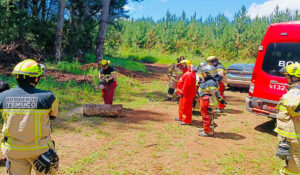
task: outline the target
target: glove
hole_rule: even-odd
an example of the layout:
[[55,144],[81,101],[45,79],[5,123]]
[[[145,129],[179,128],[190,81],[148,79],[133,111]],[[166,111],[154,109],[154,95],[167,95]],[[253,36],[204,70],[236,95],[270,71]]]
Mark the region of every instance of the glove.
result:
[[281,141],[280,141],[278,145],[277,151],[275,155],[281,159],[284,160],[289,160],[291,159],[290,152],[290,147],[289,143],[285,140]]
[[48,151],[39,156],[37,160],[34,161],[34,165],[38,172],[39,171],[41,174],[44,170],[44,172],[46,175],[50,170],[51,167],[58,169],[58,166],[59,158],[54,150],[50,149]]
[[227,106],[227,102],[223,99],[221,99],[220,102],[220,104],[226,104]]

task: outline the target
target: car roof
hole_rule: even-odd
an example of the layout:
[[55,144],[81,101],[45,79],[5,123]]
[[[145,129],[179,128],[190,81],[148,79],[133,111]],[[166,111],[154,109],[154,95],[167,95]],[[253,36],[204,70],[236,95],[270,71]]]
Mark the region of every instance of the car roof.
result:
[[289,25],[295,25],[293,24],[298,25],[300,24],[300,21],[288,21],[290,22],[286,22],[274,23],[270,25],[273,26],[279,26],[284,25],[282,26]]
[[233,63],[235,64],[231,64],[228,68],[229,69],[240,69],[249,68],[247,69],[252,68],[253,69],[255,64],[247,63]]

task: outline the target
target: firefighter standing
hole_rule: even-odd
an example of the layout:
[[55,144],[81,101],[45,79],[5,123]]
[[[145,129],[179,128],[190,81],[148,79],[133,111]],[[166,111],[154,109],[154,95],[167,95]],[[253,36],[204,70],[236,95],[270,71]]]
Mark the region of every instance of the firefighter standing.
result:
[[2,153],[6,155],[7,159],[6,166],[8,175],[30,175],[32,167],[35,170],[37,175],[48,174],[55,174],[58,168],[59,159],[54,149],[54,143],[51,138],[50,118],[55,118],[58,114],[58,102],[55,96],[52,92],[41,90],[35,88],[44,72],[43,67],[45,67],[32,60],[28,59],[17,64],[11,74],[15,75],[18,83],[18,87],[2,92],[0,95],[0,107],[4,123],[2,131],[3,135],[2,148]]
[[182,70],[180,68],[180,62],[185,59],[184,56],[179,57],[181,58],[177,58],[177,63],[173,63],[173,64],[169,66],[168,71],[168,75],[167,73],[169,80],[169,87],[167,97],[163,100],[168,101],[172,100],[175,89],[176,89],[177,83],[180,78],[182,74]]
[[[214,109],[218,106],[218,102],[222,103],[220,104],[225,104],[225,102],[220,95],[218,89],[218,83],[213,77],[215,73],[215,67],[210,65],[207,65],[201,68],[202,76],[204,79],[200,86],[199,92],[200,100],[200,110],[202,118],[203,126],[203,130],[199,130],[199,136],[210,137],[214,135],[213,125],[214,125],[213,121]],[[211,114],[208,113],[211,108]]]
[[100,82],[100,86],[103,86],[102,91],[101,89],[103,99],[105,104],[112,104],[113,102],[114,95],[115,89],[117,86],[117,81],[116,83],[117,77],[116,70],[115,68],[110,66],[110,61],[108,60],[101,60],[99,63],[100,67],[99,78]]
[[278,148],[276,155],[280,158],[286,161],[286,166],[281,169],[280,172],[281,175],[285,175],[300,174],[300,64],[292,64],[287,66],[281,70],[286,76],[289,85],[287,94],[283,95],[277,107],[279,111],[277,115],[277,126],[275,130],[278,134],[279,143]]
[[[226,70],[224,66],[220,63],[218,58],[215,56],[211,56],[206,59],[206,60],[209,64],[214,66],[216,69],[217,76],[221,79],[218,80],[219,90],[220,94],[225,101],[224,90],[225,92],[225,86],[227,86],[227,81]],[[226,106],[227,105],[219,103],[218,108],[216,111],[217,112],[222,112]]]
[[183,72],[183,74],[179,80],[177,84],[177,95],[178,95],[180,99],[179,106],[179,118],[174,120],[181,121],[180,124],[183,125],[191,124],[192,120],[192,110],[194,97],[196,96],[196,76],[194,71],[192,70],[191,63],[189,60],[182,60],[180,63],[181,68]]

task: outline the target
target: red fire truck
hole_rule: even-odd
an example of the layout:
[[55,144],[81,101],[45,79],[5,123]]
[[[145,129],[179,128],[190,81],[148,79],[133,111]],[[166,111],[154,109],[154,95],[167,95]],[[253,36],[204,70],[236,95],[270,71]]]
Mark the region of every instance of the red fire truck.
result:
[[285,22],[281,23],[271,24],[268,29],[259,48],[259,49],[253,73],[248,96],[246,99],[246,109],[251,112],[259,114],[265,115],[272,118],[276,118],[276,112],[277,114],[276,106],[281,97],[286,93],[287,83],[283,75],[279,71],[282,67],[296,62],[300,63],[300,21],[296,21],[292,22]]

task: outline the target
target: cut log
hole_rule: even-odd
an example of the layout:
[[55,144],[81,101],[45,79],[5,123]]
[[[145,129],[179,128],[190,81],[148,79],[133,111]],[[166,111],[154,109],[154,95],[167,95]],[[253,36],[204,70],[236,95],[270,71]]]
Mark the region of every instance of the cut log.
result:
[[83,107],[83,115],[86,116],[122,116],[122,105],[120,104],[116,105],[102,104],[101,105],[97,104],[85,104]]

